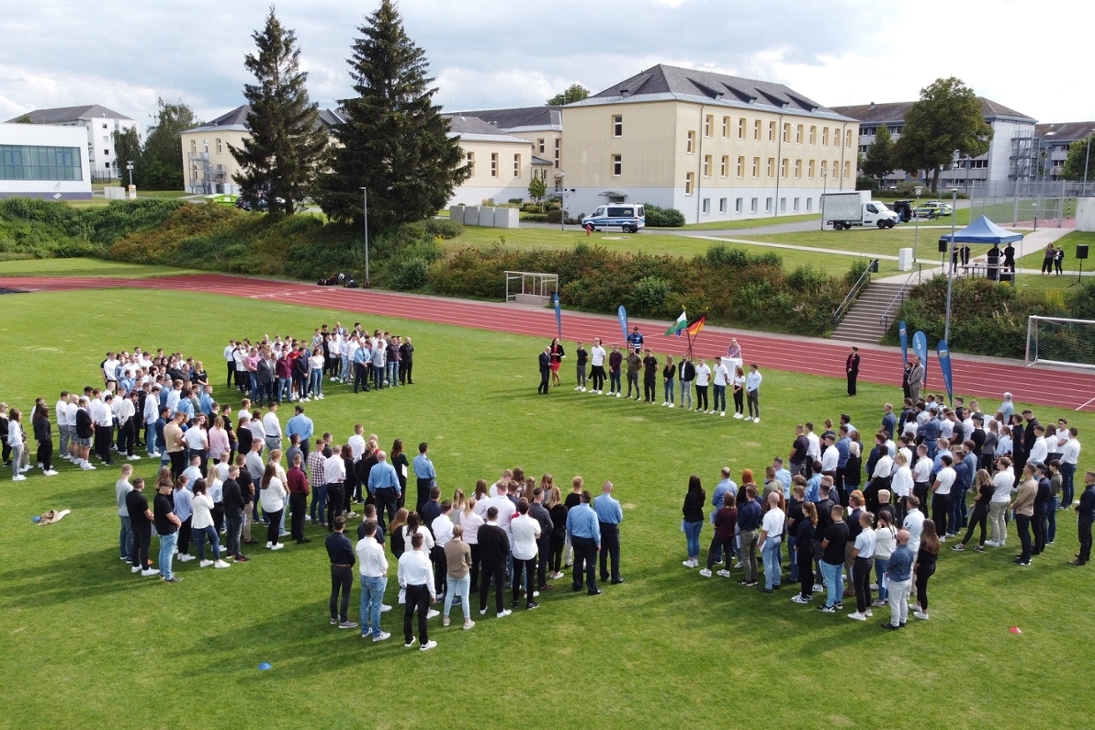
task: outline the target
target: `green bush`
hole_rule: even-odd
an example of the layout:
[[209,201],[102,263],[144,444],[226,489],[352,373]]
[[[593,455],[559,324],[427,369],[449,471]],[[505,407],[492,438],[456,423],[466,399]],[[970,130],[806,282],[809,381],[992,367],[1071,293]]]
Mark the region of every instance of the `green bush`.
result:
[[427,233],[446,239],[452,239],[462,234],[464,230],[464,225],[460,222],[445,218],[437,219],[426,219],[424,226]]
[[420,256],[410,256],[391,261],[388,266],[388,283],[395,289],[403,291],[409,291],[421,288],[427,281],[430,262]]
[[751,262],[751,258],[747,252],[739,248],[731,248],[724,244],[719,243],[709,248],[706,253],[707,262],[713,266],[721,266],[738,269],[748,266]]
[[650,227],[681,227],[685,225],[685,219],[683,215],[679,210],[672,208],[664,208],[648,203],[644,203],[646,225]]
[[826,286],[830,278],[828,274],[810,265],[796,267],[786,278],[786,284],[793,292],[817,292]]
[[666,300],[672,292],[672,284],[667,280],[653,276],[648,276],[640,279],[635,285],[630,302],[630,308],[633,313],[640,316],[657,316],[666,314],[665,309]]
[[[549,214],[533,213],[526,213],[521,215],[521,220],[529,222],[537,222],[544,223],[549,222]],[[558,223],[558,220],[554,221]]]

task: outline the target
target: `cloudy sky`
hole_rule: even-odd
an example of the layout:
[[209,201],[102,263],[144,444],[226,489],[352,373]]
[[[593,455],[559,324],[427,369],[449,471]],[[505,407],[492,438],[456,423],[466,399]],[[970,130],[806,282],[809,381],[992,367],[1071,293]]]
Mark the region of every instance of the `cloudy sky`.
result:
[[[399,4],[409,36],[426,51],[439,91],[436,99],[449,111],[538,104],[575,81],[596,92],[653,64],[665,63],[781,82],[827,106],[916,99],[920,89],[939,76],[958,76],[982,95],[1046,122],[1095,120],[1095,97],[1075,74],[1090,65],[1083,23],[1068,23],[1082,4],[1060,0],[961,0],[950,4],[904,6],[872,0],[811,0],[751,2],[736,0],[550,0],[536,3],[495,0],[403,0]],[[185,101],[206,121],[242,103],[241,86],[249,79],[241,60],[253,47],[251,33],[263,23],[269,2],[200,0],[140,2],[49,0],[39,3],[6,3],[0,22],[0,120],[37,108],[100,103],[147,124],[158,96]],[[297,31],[312,98],[328,108],[350,93],[345,61],[358,27],[379,2],[280,0],[275,7],[283,23]]]

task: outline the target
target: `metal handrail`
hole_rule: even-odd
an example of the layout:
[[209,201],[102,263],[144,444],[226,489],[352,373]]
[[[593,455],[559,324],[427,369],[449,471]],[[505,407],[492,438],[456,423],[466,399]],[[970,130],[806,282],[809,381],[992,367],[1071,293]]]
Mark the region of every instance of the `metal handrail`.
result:
[[839,306],[834,310],[833,317],[834,328],[838,325],[861,291],[869,282],[871,273],[877,271],[879,267],[879,259],[872,259],[868,266],[859,279],[853,286]]
[[917,276],[917,284],[921,283],[922,277],[921,278],[923,264],[918,264],[917,269],[911,273],[902,284],[900,289],[888,306],[884,313],[880,316],[880,324],[887,329],[889,328],[891,313],[903,303],[906,293],[911,286],[911,281],[913,276]]

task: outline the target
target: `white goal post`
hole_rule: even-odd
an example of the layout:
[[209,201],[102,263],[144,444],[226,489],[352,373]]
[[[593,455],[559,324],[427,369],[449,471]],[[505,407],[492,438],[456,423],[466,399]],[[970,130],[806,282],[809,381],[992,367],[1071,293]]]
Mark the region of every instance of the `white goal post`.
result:
[[1085,368],[1095,368],[1095,321],[1075,319],[1035,316],[1028,316],[1028,326],[1026,344],[1025,364],[1029,366],[1040,363],[1045,364]]

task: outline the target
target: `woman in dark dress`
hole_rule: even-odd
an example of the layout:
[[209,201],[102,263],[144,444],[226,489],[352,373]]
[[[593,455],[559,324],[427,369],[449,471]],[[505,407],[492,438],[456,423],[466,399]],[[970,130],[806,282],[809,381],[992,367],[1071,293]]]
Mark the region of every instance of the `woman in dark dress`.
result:
[[566,522],[568,509],[562,501],[561,492],[557,486],[552,485],[548,495],[546,506],[553,524],[553,529],[551,533],[551,552],[548,566],[553,580],[558,580],[564,577],[561,571],[561,567],[566,540]]
[[405,542],[402,528],[406,522],[409,515],[408,509],[400,508],[391,522],[389,526],[389,540],[393,555],[397,560],[402,556],[405,551]]
[[409,469],[409,461],[404,451],[403,443],[402,439],[396,439],[388,458],[389,462],[396,471],[400,486],[400,494],[397,500],[397,507],[402,508],[404,504],[407,490],[407,476]]
[[940,549],[940,541],[933,520],[928,519],[923,522],[920,545],[916,557],[914,566],[917,608],[914,613],[917,619],[929,620],[927,587],[928,581],[935,571],[938,553]]

